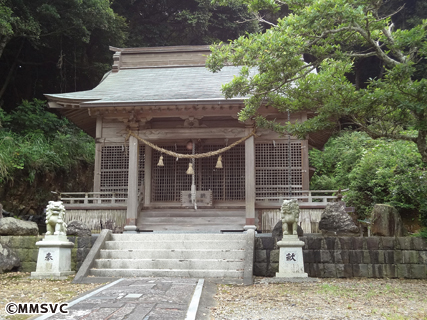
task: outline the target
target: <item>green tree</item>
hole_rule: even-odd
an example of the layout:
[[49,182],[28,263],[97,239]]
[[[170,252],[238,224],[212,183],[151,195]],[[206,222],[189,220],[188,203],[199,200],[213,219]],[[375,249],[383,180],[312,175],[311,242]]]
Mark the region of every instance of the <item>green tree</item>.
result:
[[227,41],[231,39],[235,39],[246,32],[258,32],[258,24],[247,11],[246,6],[236,3],[229,6],[220,6],[211,4],[210,0],[116,0],[112,7],[118,14],[126,18],[129,25],[129,37],[126,45],[132,47],[211,44],[216,41]]
[[[291,0],[286,2],[292,13],[280,20],[264,33],[257,33],[241,37],[228,45],[212,47],[214,51],[207,63],[212,72],[219,71],[225,64],[243,65],[239,76],[222,88],[227,98],[239,95],[249,96],[239,116],[242,121],[253,118],[259,126],[271,128],[279,132],[288,132],[303,137],[313,131],[335,128],[339,120],[345,117],[373,138],[385,138],[415,142],[424,164],[427,164],[427,81],[425,77],[427,49],[427,20],[413,20],[408,29],[398,29],[392,19],[403,9],[395,6],[403,1],[388,2],[373,0]],[[267,104],[281,111],[307,111],[315,116],[302,123],[282,125],[258,115],[257,110],[263,104]],[[358,77],[355,66],[374,60],[379,71],[365,83],[350,80]],[[243,0],[255,12],[263,8],[278,9],[283,1],[265,0]],[[405,129],[414,129],[409,134]],[[257,69],[256,74],[250,69]]]
[[60,0],[47,2],[43,0],[0,0],[0,75],[0,98],[3,98],[5,109],[10,110],[20,103],[22,99],[42,98],[42,93],[60,92],[89,89],[98,83],[102,76],[111,66],[111,55],[108,51],[108,45],[121,46],[126,36],[126,24],[123,18],[114,13],[110,6],[110,0]]

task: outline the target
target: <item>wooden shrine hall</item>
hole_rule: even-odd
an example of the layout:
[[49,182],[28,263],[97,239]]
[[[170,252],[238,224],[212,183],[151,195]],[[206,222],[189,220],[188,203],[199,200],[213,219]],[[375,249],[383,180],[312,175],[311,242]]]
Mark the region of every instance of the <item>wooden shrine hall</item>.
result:
[[[329,135],[311,136],[305,140],[299,140],[294,137],[282,136],[268,130],[257,129],[254,136],[254,124],[238,122],[238,114],[244,105],[244,98],[225,99],[221,91],[221,85],[230,82],[239,71],[239,67],[227,66],[217,73],[210,72],[205,66],[206,56],[210,54],[209,46],[179,46],[147,48],[110,48],[114,53],[114,64],[97,87],[91,90],[61,94],[46,94],[50,107],[59,109],[61,113],[94,138],[96,142],[95,169],[93,191],[63,193],[61,197],[70,216],[87,222],[91,219],[124,227],[124,231],[147,230],[169,230],[204,231],[236,230],[259,227],[263,210],[280,208],[280,202],[292,192],[301,196],[309,189],[308,147],[324,144]],[[274,108],[264,106],[259,111],[268,118],[287,121],[287,114],[278,113]],[[308,116],[304,113],[291,114],[291,121],[305,121]],[[198,158],[182,158],[200,154],[205,155]]]

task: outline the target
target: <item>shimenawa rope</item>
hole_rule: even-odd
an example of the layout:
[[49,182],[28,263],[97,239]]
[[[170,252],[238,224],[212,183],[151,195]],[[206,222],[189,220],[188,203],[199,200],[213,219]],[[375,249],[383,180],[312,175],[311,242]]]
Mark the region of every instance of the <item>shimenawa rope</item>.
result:
[[176,158],[183,158],[196,159],[209,157],[217,155],[229,150],[235,146],[243,142],[248,139],[252,136],[256,136],[256,129],[253,130],[248,136],[244,137],[228,146],[218,150],[210,152],[198,154],[182,154],[178,153],[168,150],[162,148],[140,137],[132,131],[128,129],[128,134],[126,138],[126,142],[131,135],[145,144],[158,151],[166,154]]

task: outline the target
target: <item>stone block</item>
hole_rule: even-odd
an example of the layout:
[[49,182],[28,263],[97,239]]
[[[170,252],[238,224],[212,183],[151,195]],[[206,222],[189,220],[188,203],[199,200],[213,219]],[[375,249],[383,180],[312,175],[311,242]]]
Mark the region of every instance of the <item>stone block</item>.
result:
[[386,250],[394,250],[396,246],[396,242],[395,237],[381,237],[380,246],[381,249]]
[[25,272],[34,272],[36,270],[37,264],[36,262],[22,262],[21,265],[20,271]]
[[267,263],[267,259],[266,250],[256,250],[255,253],[255,262],[260,263]]
[[306,244],[307,249],[314,250],[320,250],[321,248],[321,241],[322,237],[307,237],[305,246]]
[[346,278],[353,278],[353,266],[350,264],[344,264],[344,270],[343,268],[344,274],[342,275]]
[[304,272],[308,274],[309,274],[309,263],[304,263]]
[[276,275],[277,272],[279,272],[279,263],[271,263],[268,265],[267,272],[267,276],[271,277]]
[[417,264],[419,261],[419,255],[418,251],[412,250],[404,250],[406,251],[402,251],[402,255],[403,263],[408,264]]
[[395,278],[397,277],[397,273],[396,266],[393,264],[384,264],[383,269],[385,279],[386,278]]
[[336,237],[326,237],[325,239],[326,249],[332,251],[330,250],[335,250],[336,246]]
[[314,263],[320,263],[321,259],[320,252],[322,250],[313,250],[313,257]]
[[[382,263],[384,262],[380,262],[380,257],[379,259],[380,254],[379,250],[372,250],[370,251],[369,252],[370,258],[370,262],[368,263],[377,264]],[[383,261],[384,259],[382,258],[381,260]]]
[[28,252],[29,262],[33,262],[37,263],[38,255],[38,249],[28,249]]
[[353,250],[353,237],[340,237],[338,238],[340,249],[343,250]]
[[371,252],[367,250],[363,250],[362,253],[362,263],[367,264],[368,264],[372,263],[371,258]]
[[280,258],[280,251],[279,249],[275,249],[270,251],[270,263],[278,263]]
[[400,249],[403,250],[411,250],[413,249],[413,245],[412,238],[410,237],[398,237],[397,239],[397,243]]
[[320,277],[321,275],[320,269],[320,265],[317,263],[310,263],[309,265],[309,269],[308,273],[309,277]]
[[[9,244],[11,248],[24,248],[21,245],[21,241],[23,237],[19,236],[10,236],[9,239]],[[3,238],[5,238],[4,236]]]
[[41,241],[40,237],[34,236],[22,236],[20,240],[20,247],[23,248],[28,249],[32,249],[39,248],[35,245],[40,239]]
[[267,263],[254,263],[253,274],[256,276],[267,276]]
[[335,264],[336,268],[336,274],[337,278],[352,278],[353,276],[353,269],[351,264]]
[[403,263],[403,254],[401,250],[395,250],[394,253],[394,258],[395,264],[399,264]]
[[410,266],[410,275],[412,279],[427,279],[427,266],[424,264],[413,264],[411,265]]
[[76,261],[79,262],[83,262],[90,250],[85,248],[81,248],[83,249],[77,249],[76,252]]
[[353,240],[353,246],[354,250],[366,250],[366,242],[364,237],[354,237]]
[[378,237],[369,237],[365,239],[367,240],[366,241],[367,249],[370,250],[378,250],[379,248],[379,242],[380,242]]
[[322,237],[319,239],[320,243],[320,250],[327,250],[327,246],[325,237]]
[[332,251],[333,259],[333,261],[337,264],[341,264],[343,263],[342,254],[343,251],[339,250],[334,250],[336,251]]
[[383,269],[384,265],[382,264],[371,264],[370,266],[369,264],[370,270],[370,276],[374,278],[384,278],[384,271]]
[[397,271],[397,277],[400,278],[410,278],[410,266],[406,264],[398,264],[396,265]]
[[342,252],[341,250],[341,255],[342,263],[346,264],[350,264],[350,258],[349,251],[345,250],[343,250]]
[[419,253],[419,262],[423,264],[427,265],[427,251],[421,251],[417,252]]
[[353,264],[353,276],[356,277],[369,277],[368,266],[367,264]]
[[333,256],[332,258],[330,251],[326,250],[320,250],[320,262],[323,263],[328,263],[326,264],[333,263]]
[[394,255],[394,251],[392,250],[383,250],[384,258],[384,263],[387,264],[394,264],[395,262]]
[[423,250],[427,250],[427,241],[424,239],[420,237],[416,237],[411,240],[413,240],[413,244],[414,250],[423,251]]
[[329,263],[325,263],[321,265],[321,270],[320,268],[321,273],[321,277],[326,278],[335,278],[337,277],[336,266],[335,264]]
[[314,262],[314,258],[313,251],[311,250],[304,250],[303,253],[303,257],[304,263],[312,263]]
[[31,260],[29,254],[30,250],[28,249],[19,249],[15,248],[13,251],[15,252],[17,256],[21,261],[22,262],[30,262]]
[[351,264],[359,264],[363,262],[363,251],[357,250],[351,250],[347,252],[349,253],[349,259]]
[[262,250],[263,248],[262,239],[258,237],[256,237],[255,240],[255,250],[259,250],[257,249]]
[[276,242],[274,238],[272,237],[263,237],[261,238],[262,244],[262,248],[264,249],[268,249],[273,250],[271,249],[276,249]]
[[304,246],[301,248],[304,250],[308,249],[307,244],[307,239],[306,241],[307,237],[306,236],[303,236],[299,237],[299,240],[303,242],[304,242]]
[[[380,250],[376,251],[378,252],[377,258],[378,256],[377,262],[374,263],[384,264],[386,263],[385,260],[384,250]],[[372,257],[371,258],[372,260]]]

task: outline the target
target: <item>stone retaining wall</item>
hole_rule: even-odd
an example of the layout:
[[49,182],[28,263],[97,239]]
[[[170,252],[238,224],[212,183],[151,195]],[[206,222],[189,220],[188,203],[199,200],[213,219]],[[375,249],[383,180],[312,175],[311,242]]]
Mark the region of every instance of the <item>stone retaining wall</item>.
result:
[[[36,271],[38,252],[38,248],[35,243],[42,240],[44,236],[0,236],[0,244],[8,245],[18,257],[21,261],[21,266],[18,271],[27,272],[31,272]],[[74,248],[72,249],[71,264],[71,270],[76,271],[78,270],[89,252],[96,238],[95,236],[87,237],[80,237],[68,236],[69,241],[74,243]]]
[[[306,243],[303,249],[305,271],[311,277],[347,278],[358,277],[387,278],[404,278],[427,279],[427,241],[421,238],[413,237],[328,237],[312,235],[299,238]],[[274,276],[278,270],[279,254],[276,238],[260,235],[255,242],[254,276]]]

